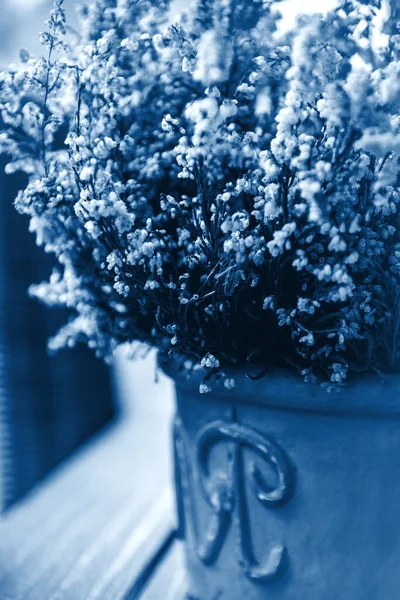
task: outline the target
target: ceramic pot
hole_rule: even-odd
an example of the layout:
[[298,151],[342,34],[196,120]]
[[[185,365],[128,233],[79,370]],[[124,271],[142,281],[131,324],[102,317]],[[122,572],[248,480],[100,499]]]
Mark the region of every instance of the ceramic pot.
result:
[[167,367],[176,384],[177,414],[174,431],[176,486],[180,531],[185,543],[191,599],[203,600],[393,600],[400,595],[400,377],[389,377],[383,382],[369,375],[335,394],[318,387],[306,384],[290,372],[273,370],[257,381],[250,380],[244,372],[236,372],[236,388],[227,391],[221,383],[213,383],[213,392],[199,394],[200,373],[186,377]]

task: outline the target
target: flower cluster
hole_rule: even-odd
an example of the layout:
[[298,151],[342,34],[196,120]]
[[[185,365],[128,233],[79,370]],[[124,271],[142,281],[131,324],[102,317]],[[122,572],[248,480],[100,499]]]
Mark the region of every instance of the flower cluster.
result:
[[[165,355],[185,355],[214,375],[228,366],[250,364],[298,367],[306,381],[320,381],[330,389],[343,383],[350,372],[395,370],[400,361],[400,112],[400,49],[397,7],[384,11],[379,1],[348,0],[326,15],[301,16],[294,31],[279,33],[279,4],[270,0],[198,0],[173,23],[168,0],[92,0],[81,9],[80,35],[67,43],[63,0],[57,0],[41,40],[47,56],[36,59],[23,50],[20,63],[0,75],[1,151],[11,156],[8,171],[22,169],[29,174],[29,183],[16,199],[17,210],[30,216],[30,227],[45,250],[55,254],[59,265],[48,282],[32,287],[32,293],[48,304],[72,307],[77,315],[50,341],[53,348],[83,340],[105,357],[119,344],[136,340],[158,347]],[[231,388],[235,381],[226,377],[225,386]]]

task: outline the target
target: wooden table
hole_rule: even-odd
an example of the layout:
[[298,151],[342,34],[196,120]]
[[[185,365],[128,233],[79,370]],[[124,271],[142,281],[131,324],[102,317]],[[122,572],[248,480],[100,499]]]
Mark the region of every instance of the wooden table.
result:
[[170,382],[162,376],[159,385],[152,381],[153,357],[143,363],[133,363],[128,370],[123,360],[117,361],[115,368],[118,394],[121,404],[120,418],[72,457],[20,503],[0,519],[0,600],[137,600],[182,600],[185,596],[185,575],[180,544],[175,537],[175,512],[172,485],[170,453],[170,426],[173,410],[173,390]]

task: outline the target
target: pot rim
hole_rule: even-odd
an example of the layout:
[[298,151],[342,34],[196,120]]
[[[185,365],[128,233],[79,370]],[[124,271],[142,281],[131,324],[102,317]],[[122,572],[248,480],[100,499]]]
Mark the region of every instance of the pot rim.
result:
[[[201,395],[199,387],[207,371],[202,368],[189,371],[184,367],[186,358],[162,360],[159,354],[158,364],[162,371],[173,380],[177,388],[201,396],[204,402],[216,399],[232,403],[248,403],[262,405],[274,409],[346,415],[385,417],[400,417],[400,374],[365,374],[351,380],[336,392],[329,392],[317,384],[305,383],[301,376],[290,369],[271,367],[267,368],[254,365],[247,367],[232,367],[224,368],[225,377],[218,380],[214,377],[209,381],[212,391]],[[234,377],[236,385],[233,389],[227,389],[224,385],[225,378]],[[259,379],[255,380],[248,376],[254,376],[261,372],[266,373]]]

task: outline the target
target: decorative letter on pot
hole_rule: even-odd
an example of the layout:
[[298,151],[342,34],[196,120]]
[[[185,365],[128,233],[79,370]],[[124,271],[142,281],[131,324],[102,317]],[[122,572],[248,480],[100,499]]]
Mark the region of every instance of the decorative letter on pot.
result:
[[[175,445],[177,493],[181,500],[178,504],[181,528],[203,564],[210,565],[216,562],[233,521],[237,529],[237,556],[244,573],[250,579],[266,581],[279,575],[284,567],[286,548],[281,542],[270,549],[268,556],[263,562],[257,560],[252,546],[248,505],[246,500],[245,481],[246,477],[250,478],[254,492],[261,504],[270,508],[283,503],[288,499],[292,481],[292,474],[286,454],[272,440],[245,426],[233,422],[215,421],[208,424],[201,429],[195,441],[195,453],[194,474],[192,475],[188,462],[184,431],[180,419],[175,422]],[[210,508],[210,518],[204,539],[200,539],[198,524],[191,480],[194,475],[197,479],[203,496]],[[270,488],[264,480],[260,468],[253,462],[245,463],[244,456],[245,448],[260,456],[264,461],[270,464],[276,473],[276,485]],[[210,454],[217,443],[226,445],[228,469],[224,472],[220,470],[212,472],[209,465]]]

